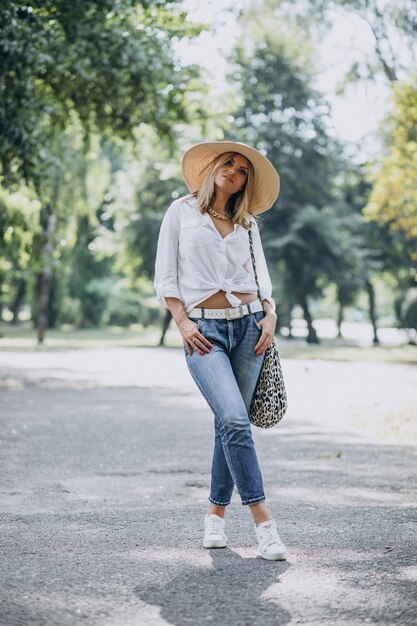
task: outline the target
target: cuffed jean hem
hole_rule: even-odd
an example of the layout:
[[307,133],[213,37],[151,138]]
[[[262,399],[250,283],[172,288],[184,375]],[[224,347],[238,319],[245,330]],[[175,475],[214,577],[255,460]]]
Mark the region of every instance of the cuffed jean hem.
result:
[[257,498],[255,498],[243,501],[242,499],[242,505],[249,505],[258,503],[266,500],[266,497],[264,496],[260,496]]
[[211,503],[217,506],[226,506],[230,504],[231,502],[231,500],[230,500],[227,502],[220,502],[213,499],[209,496],[208,499]]

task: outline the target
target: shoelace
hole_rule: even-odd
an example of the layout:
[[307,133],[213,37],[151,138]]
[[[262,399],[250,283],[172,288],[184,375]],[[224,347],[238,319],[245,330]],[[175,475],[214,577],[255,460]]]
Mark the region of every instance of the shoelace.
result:
[[266,547],[271,546],[269,545],[277,544],[281,545],[281,541],[277,532],[272,524],[261,527],[261,543]]
[[222,534],[223,532],[223,520],[221,519],[211,517],[209,518],[208,519],[208,523],[207,532],[210,534]]

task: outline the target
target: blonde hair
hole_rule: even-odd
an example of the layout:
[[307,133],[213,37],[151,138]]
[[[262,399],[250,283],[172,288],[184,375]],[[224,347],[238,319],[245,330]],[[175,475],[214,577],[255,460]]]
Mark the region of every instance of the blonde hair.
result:
[[[225,152],[218,156],[206,166],[207,173],[199,190],[192,194],[197,200],[197,207],[201,213],[206,212],[213,202],[215,198],[215,190],[214,181],[218,171],[230,158],[241,153],[233,152]],[[233,213],[233,222],[237,223],[246,228],[249,228],[249,224],[246,220],[247,215],[250,214],[250,202],[253,190],[254,182],[254,169],[252,164],[247,158],[248,164],[248,168],[246,181],[243,189],[230,196],[228,209]]]

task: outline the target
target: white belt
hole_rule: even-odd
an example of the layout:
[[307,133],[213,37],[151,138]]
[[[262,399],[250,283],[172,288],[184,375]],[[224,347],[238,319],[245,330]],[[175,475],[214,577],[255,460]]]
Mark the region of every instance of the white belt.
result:
[[213,319],[226,319],[231,320],[240,318],[248,314],[257,312],[263,310],[263,306],[259,299],[258,299],[246,304],[240,305],[236,307],[232,307],[219,309],[203,308],[194,308],[186,314],[190,318]]

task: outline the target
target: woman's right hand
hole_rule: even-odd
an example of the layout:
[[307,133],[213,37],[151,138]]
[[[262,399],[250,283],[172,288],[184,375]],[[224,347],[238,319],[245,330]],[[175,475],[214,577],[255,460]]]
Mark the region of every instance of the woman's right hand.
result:
[[200,355],[204,355],[204,351],[208,353],[213,346],[199,331],[198,324],[187,318],[178,323],[178,327],[184,342],[185,347],[189,355],[192,356],[192,350],[194,349],[199,351]]

